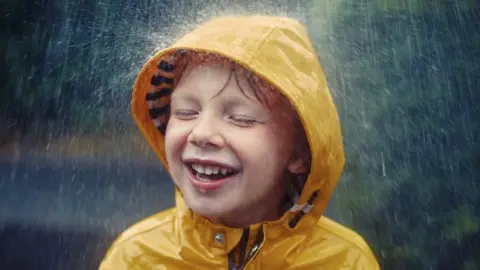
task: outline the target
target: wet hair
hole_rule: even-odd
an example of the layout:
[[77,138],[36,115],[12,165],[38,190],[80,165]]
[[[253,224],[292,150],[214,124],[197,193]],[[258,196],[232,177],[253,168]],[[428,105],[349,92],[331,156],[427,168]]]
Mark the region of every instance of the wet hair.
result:
[[271,108],[274,104],[282,99],[288,102],[288,100],[282,95],[270,84],[252,72],[241,66],[241,65],[230,59],[213,53],[190,51],[185,51],[175,60],[175,64],[174,79],[175,77],[174,90],[183,77],[187,76],[192,68],[200,66],[212,66],[229,69],[231,71],[229,79],[226,81],[225,86],[221,88],[218,94],[220,94],[233,75],[237,84],[242,92],[247,98],[252,99],[246,92],[240,83],[240,78],[243,76],[251,89],[256,99],[266,107]]
[[175,57],[174,83],[173,88],[174,90],[183,78],[188,77],[190,71],[194,68],[201,66],[212,66],[229,69],[231,72],[228,79],[217,95],[221,93],[233,76],[239,88],[246,97],[251,99],[251,95],[247,94],[239,80],[243,78],[251,89],[255,98],[263,105],[270,109],[280,103],[288,104],[294,116],[294,142],[297,146],[293,148],[292,158],[296,159],[301,158],[306,169],[306,172],[301,174],[293,174],[287,171],[285,172],[286,190],[286,195],[281,207],[282,212],[288,210],[294,203],[295,198],[300,195],[311,167],[311,152],[305,131],[298,114],[295,109],[287,98],[271,84],[250,70],[230,59],[214,53],[189,51],[183,51]]

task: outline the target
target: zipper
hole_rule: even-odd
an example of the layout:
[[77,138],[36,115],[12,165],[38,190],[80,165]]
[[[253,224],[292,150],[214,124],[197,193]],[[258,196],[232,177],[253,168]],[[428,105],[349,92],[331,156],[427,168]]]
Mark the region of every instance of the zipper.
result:
[[263,226],[257,237],[254,244],[250,250],[246,259],[245,258],[245,253],[247,248],[248,238],[250,230],[249,228],[245,229],[242,235],[242,238],[240,244],[240,260],[239,264],[235,264],[235,249],[231,251],[229,255],[228,254],[229,260],[229,270],[244,270],[247,265],[255,256],[259,251],[264,239]]

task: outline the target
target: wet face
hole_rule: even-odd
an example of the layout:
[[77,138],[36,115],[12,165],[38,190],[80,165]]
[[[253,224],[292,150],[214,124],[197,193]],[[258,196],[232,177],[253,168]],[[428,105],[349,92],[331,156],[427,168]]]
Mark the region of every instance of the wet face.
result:
[[293,113],[288,104],[277,103],[269,109],[260,102],[241,74],[236,77],[228,68],[210,65],[196,67],[186,72],[172,95],[171,114],[166,133],[166,152],[171,174],[175,183],[181,191],[188,206],[195,212],[212,220],[233,227],[244,227],[250,224],[278,218],[278,207],[285,191],[283,177],[287,170],[294,170],[298,161],[292,159],[292,152],[294,136],[293,127]]

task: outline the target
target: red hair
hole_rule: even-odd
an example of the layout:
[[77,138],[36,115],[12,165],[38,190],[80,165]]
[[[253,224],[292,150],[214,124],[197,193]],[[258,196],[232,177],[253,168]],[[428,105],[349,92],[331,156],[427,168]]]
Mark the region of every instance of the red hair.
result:
[[285,102],[290,104],[287,98],[282,95],[277,89],[253,72],[234,61],[226,57],[213,53],[189,51],[183,51],[174,61],[175,65],[174,76],[175,80],[174,89],[185,75],[188,75],[188,71],[193,68],[204,65],[214,66],[231,70],[232,74],[235,78],[238,85],[244,95],[250,98],[245,92],[243,88],[240,85],[239,78],[245,79],[251,89],[257,100],[270,109],[278,102]]

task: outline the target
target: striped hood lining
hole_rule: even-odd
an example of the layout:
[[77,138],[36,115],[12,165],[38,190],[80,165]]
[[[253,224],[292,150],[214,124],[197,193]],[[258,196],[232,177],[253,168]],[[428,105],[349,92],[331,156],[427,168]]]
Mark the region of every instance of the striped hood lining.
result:
[[158,69],[151,79],[151,86],[150,90],[146,95],[146,101],[148,106],[150,117],[157,130],[163,135],[165,135],[170,113],[170,109],[171,95],[175,86],[175,75],[174,73],[175,69],[174,60],[178,53],[178,52],[168,55],[161,60],[157,67]]

